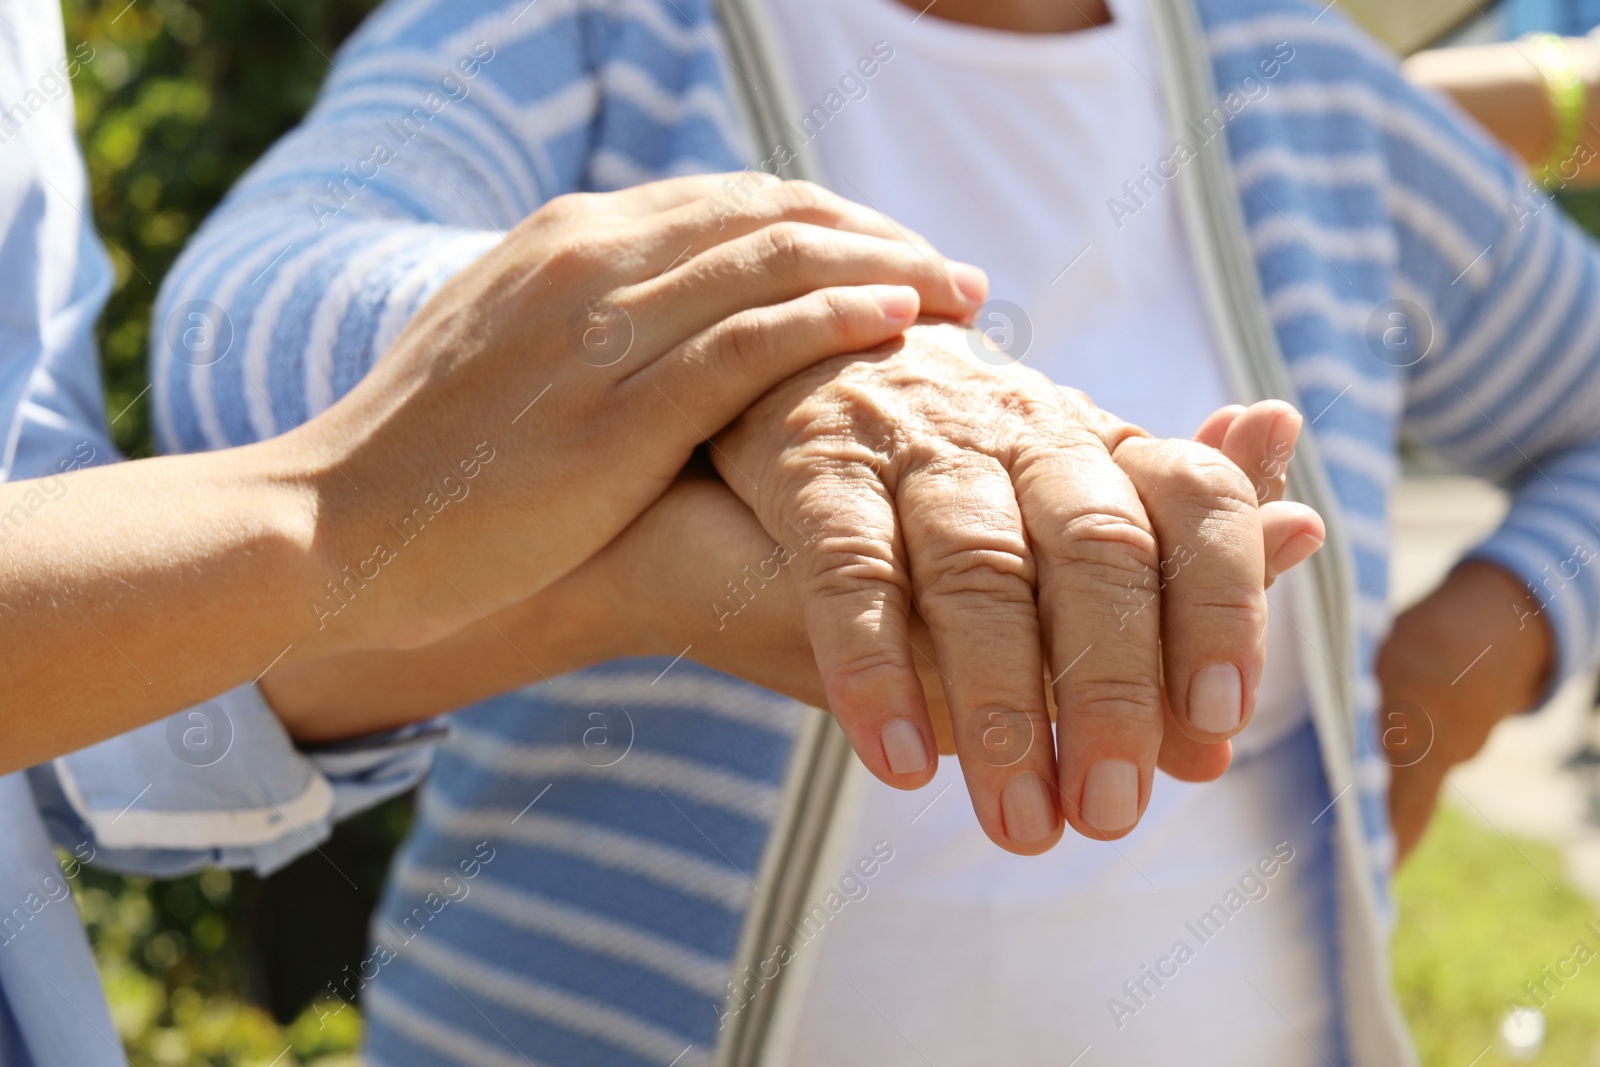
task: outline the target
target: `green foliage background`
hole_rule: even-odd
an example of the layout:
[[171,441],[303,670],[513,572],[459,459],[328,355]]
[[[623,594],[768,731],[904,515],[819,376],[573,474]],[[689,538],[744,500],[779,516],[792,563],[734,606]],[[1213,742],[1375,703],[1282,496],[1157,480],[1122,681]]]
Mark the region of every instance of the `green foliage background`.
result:
[[110,413],[114,416],[135,403],[115,424],[117,443],[131,455],[149,454],[148,395],[133,403],[145,387],[149,315],[157,286],[192,233],[245,169],[309,110],[336,47],[377,4],[375,0],[63,0],[68,52],[85,41],[95,53],[74,81],[80,131],[90,171],[96,222],[117,270],[117,284],[102,324],[101,338]]
[[[63,0],[68,50],[85,41],[95,53],[74,82],[80,131],[90,169],[95,220],[116,266],[117,282],[100,330],[108,409],[118,446],[129,456],[150,455],[149,395],[145,391],[151,307],[157,287],[188,238],[245,169],[310,108],[334,50],[379,0]],[[86,869],[77,881],[78,897],[133,1067],[204,1064],[224,1067],[349,1062],[360,1033],[354,1009],[332,1014],[305,1006],[344,963],[360,957],[365,924],[390,851],[407,826],[410,807],[402,800],[351,822],[317,852],[270,880],[216,871],[157,884]],[[1563,885],[1556,891],[1488,831],[1448,814],[1399,885],[1402,925],[1396,960],[1402,996],[1428,1064],[1461,1065],[1485,1045],[1509,997],[1596,909]],[[1600,995],[1591,990],[1567,998],[1551,1016],[1552,1043],[1543,1063],[1580,1063],[1600,1042]],[[1600,194],[1564,197],[1575,218],[1600,233]],[[1561,878],[1546,851],[1524,843],[1557,882]]]

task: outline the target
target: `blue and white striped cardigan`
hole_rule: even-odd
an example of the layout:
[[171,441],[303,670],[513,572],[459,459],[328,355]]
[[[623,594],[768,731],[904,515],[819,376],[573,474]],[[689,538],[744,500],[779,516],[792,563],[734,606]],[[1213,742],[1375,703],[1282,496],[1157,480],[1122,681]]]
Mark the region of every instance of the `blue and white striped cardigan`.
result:
[[[1391,862],[1384,764],[1376,750],[1374,656],[1388,625],[1388,506],[1401,434],[1463,468],[1515,487],[1510,517],[1476,553],[1505,565],[1538,591],[1558,638],[1561,679],[1591,665],[1600,618],[1600,568],[1589,566],[1600,529],[1600,264],[1594,245],[1535,193],[1518,167],[1448,105],[1407,85],[1392,62],[1335,13],[1301,0],[1197,0],[1216,86],[1225,94],[1286,40],[1295,51],[1265,95],[1231,120],[1226,137],[1265,306],[1332,486],[1348,545],[1357,644],[1352,753],[1354,803],[1337,805],[1364,833],[1371,875],[1383,885]],[[285,432],[351,388],[430,294],[546,199],[571,190],[609,190],[676,173],[739,168],[749,157],[728,93],[724,39],[709,0],[392,1],[344,46],[312,115],[254,168],[196,238],[163,286],[155,333],[202,301],[221,306],[231,325],[231,350],[214,365],[196,366],[158,347],[153,370],[159,437],[168,450],[212,449]],[[683,662],[652,684],[663,663],[606,665],[459,713],[375,928],[374,956],[358,975],[329,976],[332,990],[366,997],[375,1064],[524,1063],[520,1048],[551,1064],[712,1063],[720,1009],[801,713],[787,702]],[[1406,301],[1432,322],[1432,350],[1413,366],[1378,357],[1369,337],[1392,301]],[[598,708],[630,734],[633,751],[613,768],[592,768],[570,758],[570,733]],[[467,898],[442,910],[420,936],[417,904],[486,837],[498,852]]]

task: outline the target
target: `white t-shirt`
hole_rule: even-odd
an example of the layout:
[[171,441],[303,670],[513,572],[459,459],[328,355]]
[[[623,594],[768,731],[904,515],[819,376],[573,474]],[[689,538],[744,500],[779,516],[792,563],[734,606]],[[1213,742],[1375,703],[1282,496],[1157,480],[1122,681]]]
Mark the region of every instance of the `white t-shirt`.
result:
[[[1211,979],[1175,980],[1133,1018],[1113,1008],[1121,984],[1157,962],[1183,931],[1175,917],[1199,915],[1279,842],[1305,839],[1297,775],[1250,756],[1306,733],[1307,703],[1283,582],[1273,591],[1267,667],[1253,724],[1236,743],[1236,766],[1218,783],[1195,787],[1160,776],[1146,817],[1131,838],[1112,846],[1072,835],[1044,858],[1011,857],[989,843],[972,814],[955,760],[944,760],[932,786],[911,795],[869,784],[851,857],[888,841],[897,857],[806,952],[817,952],[792,1064],[902,1064],[1065,1064],[1098,1034],[1117,1051],[1089,1063],[1321,1063],[1284,1016],[1314,1036],[1330,1025],[1326,932],[1292,882],[1321,875],[1309,863],[1286,864],[1251,917],[1202,949]],[[809,140],[830,187],[919,231],[945,254],[986,268],[997,315],[983,320],[1027,366],[1088,393],[1101,407],[1163,436],[1190,436],[1208,414],[1230,400],[1180,222],[1176,190],[1145,175],[1172,150],[1151,32],[1137,0],[1114,0],[1112,24],[1067,35],[1026,35],[960,25],[883,0],[768,0],[802,108],[789,129],[794,142]],[[1284,1014],[1266,1010],[1243,983],[1216,975],[1248,975]],[[1218,1040],[1216,1060],[1195,1057],[1200,1034]],[[1314,743],[1297,750],[1316,776]],[[948,784],[951,793],[920,812]]]

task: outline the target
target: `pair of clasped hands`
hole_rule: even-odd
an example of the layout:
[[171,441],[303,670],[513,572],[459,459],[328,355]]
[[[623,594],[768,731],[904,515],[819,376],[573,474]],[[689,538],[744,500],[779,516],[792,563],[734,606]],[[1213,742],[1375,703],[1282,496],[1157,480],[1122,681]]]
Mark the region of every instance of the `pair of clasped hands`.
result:
[[276,669],[262,685],[297,737],[324,740],[430,713],[617,656],[680,654],[831,710],[868,770],[889,785],[910,790],[931,780],[940,750],[958,754],[978,821],[1001,848],[1024,855],[1048,851],[1068,825],[1087,837],[1112,840],[1132,830],[1149,801],[1156,767],[1184,780],[1209,780],[1226,770],[1230,738],[1248,725],[1263,665],[1267,585],[1320,547],[1325,531],[1315,511],[1280,499],[1301,417],[1281,401],[1219,410],[1191,440],[1157,440],[1025,367],[976,359],[964,327],[987,296],[987,279],[879,214],[809,184],[768,179],[733,211],[724,175],[674,179],[611,194],[564,196],[531,215],[501,245],[440,290],[355,392],[304,429],[311,445],[338,458],[329,508],[368,519],[323,537],[329,568],[360,558],[462,458],[493,448],[467,499],[450,509],[332,623],[357,649]]

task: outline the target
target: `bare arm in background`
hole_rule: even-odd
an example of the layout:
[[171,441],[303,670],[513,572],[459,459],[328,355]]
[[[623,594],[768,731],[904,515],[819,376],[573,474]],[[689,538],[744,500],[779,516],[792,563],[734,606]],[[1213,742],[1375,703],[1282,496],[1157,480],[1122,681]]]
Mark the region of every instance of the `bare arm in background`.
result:
[[[1557,122],[1543,77],[1521,41],[1490,45],[1424,50],[1404,60],[1403,72],[1415,84],[1445,93],[1535,171],[1549,162],[1557,135]],[[1559,181],[1574,188],[1591,187],[1600,182],[1600,44],[1589,38],[1567,38],[1567,42],[1588,95],[1588,118],[1575,151],[1559,170]]]

